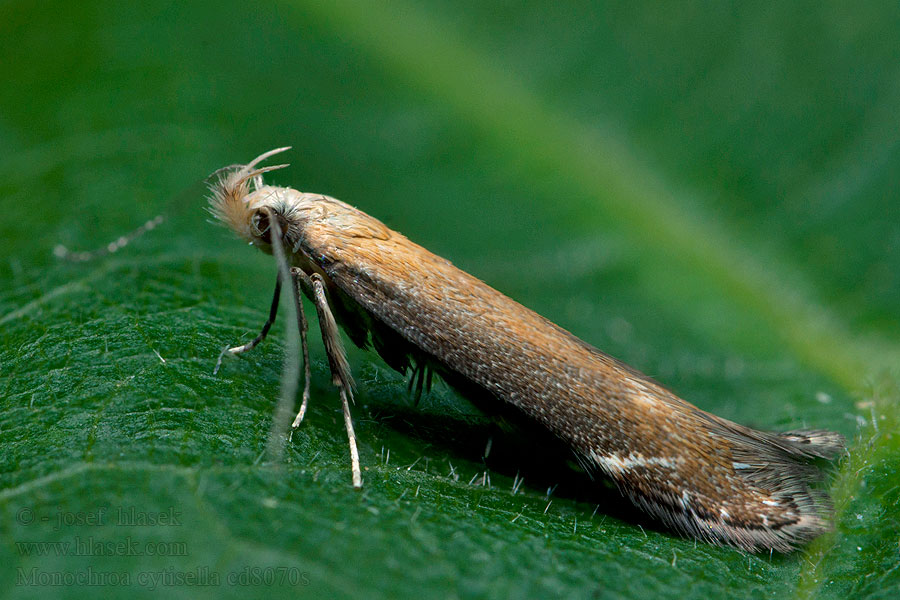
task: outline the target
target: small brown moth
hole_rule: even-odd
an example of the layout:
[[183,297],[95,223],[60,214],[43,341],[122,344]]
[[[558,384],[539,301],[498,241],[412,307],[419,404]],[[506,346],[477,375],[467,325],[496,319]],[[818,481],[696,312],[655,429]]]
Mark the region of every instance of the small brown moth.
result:
[[[727,543],[748,551],[774,550],[786,552],[822,533],[829,527],[830,506],[826,495],[812,486],[821,475],[813,460],[837,456],[845,443],[839,434],[819,429],[773,433],[748,428],[696,408],[646,376],[598,350],[362,212],[332,197],[263,184],[262,173],[285,166],[256,167],[265,159],[288,148],[280,148],[263,154],[247,164],[224,168],[211,186],[211,212],[242,238],[283,262],[268,321],[253,342],[227,350],[234,354],[251,349],[264,338],[276,314],[281,282],[289,271],[298,298],[300,289],[315,304],[335,385],[339,388],[350,444],[354,487],[361,487],[359,462],[349,409],[353,382],[337,328],[339,322],[355,345],[374,348],[390,367],[406,374],[410,369],[421,387],[427,370],[476,388],[492,401],[504,403],[563,439],[588,471],[607,476],[639,507],[680,532],[713,543]],[[304,319],[301,302],[298,313],[306,368],[306,387],[294,427],[303,419],[309,395],[309,372]]]

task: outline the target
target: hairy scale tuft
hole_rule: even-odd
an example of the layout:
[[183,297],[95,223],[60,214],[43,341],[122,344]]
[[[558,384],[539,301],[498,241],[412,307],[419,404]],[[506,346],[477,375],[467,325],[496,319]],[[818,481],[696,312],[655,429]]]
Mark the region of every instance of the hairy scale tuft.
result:
[[211,193],[209,200],[209,210],[218,220],[229,227],[247,241],[252,241],[251,226],[251,217],[253,212],[246,201],[250,191],[251,181],[255,189],[261,188],[263,184],[261,175],[266,172],[287,167],[287,163],[255,169],[257,164],[274,155],[290,149],[290,147],[282,147],[264,153],[245,165],[234,165],[217,170],[210,176],[217,178],[208,186]]

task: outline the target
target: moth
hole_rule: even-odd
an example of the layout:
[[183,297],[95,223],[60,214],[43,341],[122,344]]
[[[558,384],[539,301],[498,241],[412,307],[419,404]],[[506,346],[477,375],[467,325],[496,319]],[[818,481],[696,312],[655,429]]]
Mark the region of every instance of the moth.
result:
[[259,166],[262,161],[289,148],[277,148],[245,164],[223,168],[210,186],[210,211],[241,238],[278,259],[281,268],[268,321],[254,341],[227,350],[234,355],[253,348],[264,338],[276,315],[281,281],[290,278],[297,298],[305,364],[306,385],[294,428],[302,421],[309,397],[309,373],[305,318],[299,298],[301,291],[315,304],[334,384],[339,388],[350,445],[353,485],[362,486],[356,441],[349,408],[353,383],[337,324],[358,347],[372,347],[391,368],[405,374],[411,371],[420,388],[427,373],[436,373],[516,412],[561,439],[593,476],[606,476],[637,506],[682,534],[717,544],[729,544],[747,551],[789,551],[828,529],[831,509],[827,495],[815,487],[822,474],[816,459],[833,459],[845,445],[840,434],[823,430],[800,430],[776,433],[755,430],[696,408],[644,374],[604,353],[350,205],[324,195],[265,185],[262,174],[288,165]]

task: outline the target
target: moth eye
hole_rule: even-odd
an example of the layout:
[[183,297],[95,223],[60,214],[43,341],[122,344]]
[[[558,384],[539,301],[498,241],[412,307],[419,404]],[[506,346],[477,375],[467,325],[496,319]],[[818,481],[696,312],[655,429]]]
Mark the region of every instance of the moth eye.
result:
[[251,218],[251,222],[252,232],[254,236],[259,238],[267,244],[271,243],[270,223],[268,215],[261,211],[256,211]]

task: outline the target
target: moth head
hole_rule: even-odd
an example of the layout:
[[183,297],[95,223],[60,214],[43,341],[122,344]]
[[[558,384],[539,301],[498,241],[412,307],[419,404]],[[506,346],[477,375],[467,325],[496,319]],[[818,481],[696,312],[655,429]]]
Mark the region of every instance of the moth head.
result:
[[262,177],[263,173],[289,166],[284,164],[262,167],[256,167],[259,163],[276,154],[286,151],[290,147],[283,147],[266,152],[245,165],[232,165],[218,170],[209,177],[216,179],[210,184],[209,210],[218,220],[229,227],[239,236],[249,242],[265,248],[271,244],[271,217],[278,213],[277,208],[253,201],[251,193],[265,186]]

